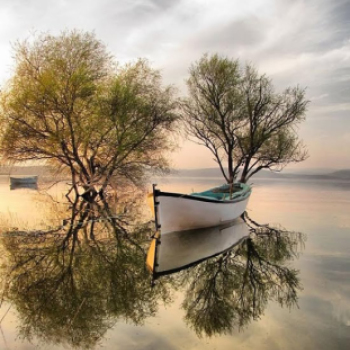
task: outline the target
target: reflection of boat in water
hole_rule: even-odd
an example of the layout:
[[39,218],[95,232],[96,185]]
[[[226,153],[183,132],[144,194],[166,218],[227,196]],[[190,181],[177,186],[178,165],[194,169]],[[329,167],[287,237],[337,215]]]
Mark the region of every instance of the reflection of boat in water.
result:
[[37,190],[38,188],[37,184],[36,183],[34,184],[22,184],[10,185],[10,190],[23,189],[30,189]]
[[160,229],[162,235],[170,232],[216,226],[233,220],[239,217],[245,211],[251,192],[251,187],[245,184],[235,183],[233,186],[225,185],[202,192],[188,195],[179,193],[163,192],[154,187],[153,192],[155,218],[157,229]]
[[243,220],[240,218],[225,224],[209,228],[174,232],[168,234],[160,237],[156,235],[153,239],[150,246],[147,257],[147,266],[155,276],[177,271],[208,258],[219,254],[231,248],[240,242],[242,238],[249,235],[249,228]]
[[32,176],[10,176],[10,186],[16,186],[31,185],[35,185],[37,184],[38,176],[34,175]]

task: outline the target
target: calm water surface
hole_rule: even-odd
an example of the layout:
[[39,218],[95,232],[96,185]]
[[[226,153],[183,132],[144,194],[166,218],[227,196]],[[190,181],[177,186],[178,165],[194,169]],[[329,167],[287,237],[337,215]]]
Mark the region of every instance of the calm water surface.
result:
[[[47,232],[63,224],[61,210],[49,201],[47,196],[39,195],[36,190],[20,189],[10,191],[8,184],[0,183],[1,245],[2,264],[0,324],[0,349],[59,349],[63,348],[146,349],[350,349],[350,183],[302,182],[265,180],[255,182],[248,208],[249,217],[259,224],[268,224],[279,229],[284,234],[272,242],[267,238],[259,238],[255,235],[233,250],[173,275],[160,277],[152,288],[150,274],[143,268],[144,257],[132,242],[119,242],[111,247],[104,243],[90,249],[88,254],[82,247],[71,269],[64,270],[65,260],[55,251],[50,250],[49,241],[38,240],[38,231]],[[158,187],[163,190],[186,192],[199,191],[218,184],[217,179],[169,179],[158,181]],[[106,225],[98,231],[102,242],[109,242],[111,237]],[[145,250],[149,242],[150,232],[145,229],[140,236]],[[30,231],[35,242],[29,241],[23,230]],[[50,189],[50,195],[57,195],[62,189]],[[39,258],[52,253],[50,260]],[[50,239],[55,242],[55,235],[51,234]]]

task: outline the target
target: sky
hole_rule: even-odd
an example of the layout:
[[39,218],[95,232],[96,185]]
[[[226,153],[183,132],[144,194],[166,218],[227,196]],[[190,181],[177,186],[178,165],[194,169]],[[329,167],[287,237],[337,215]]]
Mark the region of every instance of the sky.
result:
[[[303,168],[350,168],[350,0],[176,0],[11,0],[0,0],[0,88],[11,75],[13,67],[13,44],[29,37],[35,33],[47,32],[56,35],[64,30],[75,29],[94,32],[119,62],[124,63],[146,57],[153,67],[160,70],[165,84],[172,84],[177,87],[180,95],[186,95],[187,91],[185,83],[190,65],[198,61],[204,53],[215,53],[255,65],[260,73],[270,76],[277,92],[298,85],[306,89],[309,103],[305,122],[299,127],[299,134],[309,150],[309,158],[297,166]],[[215,164],[208,150],[187,140],[178,139],[179,149],[171,155],[172,165],[177,168],[213,167]]]

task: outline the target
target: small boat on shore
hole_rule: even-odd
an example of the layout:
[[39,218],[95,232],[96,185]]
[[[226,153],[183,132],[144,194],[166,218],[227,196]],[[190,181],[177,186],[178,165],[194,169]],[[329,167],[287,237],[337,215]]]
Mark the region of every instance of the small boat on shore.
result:
[[244,238],[249,236],[250,231],[248,226],[241,217],[228,223],[210,228],[172,232],[163,236],[159,236],[159,231],[153,238],[147,256],[146,265],[156,279],[160,275],[173,273],[194,265],[204,260],[222,253],[232,248],[241,242]]
[[33,185],[37,184],[38,178],[37,174],[32,176],[10,176],[10,186],[29,185]]
[[169,192],[162,192],[153,185],[153,205],[156,228],[163,235],[172,232],[217,226],[235,219],[241,216],[245,211],[251,192],[251,186],[241,183],[234,183],[236,184],[216,187],[200,193],[185,194]]

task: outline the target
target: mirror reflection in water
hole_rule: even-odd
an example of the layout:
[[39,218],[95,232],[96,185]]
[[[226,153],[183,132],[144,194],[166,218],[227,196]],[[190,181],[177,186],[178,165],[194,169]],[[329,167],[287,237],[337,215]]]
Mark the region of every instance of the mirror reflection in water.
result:
[[[199,335],[209,336],[230,333],[235,329],[240,329],[248,324],[252,320],[257,320],[263,313],[269,301],[277,301],[281,306],[292,307],[297,306],[298,292],[301,288],[299,272],[289,265],[290,261],[297,258],[305,243],[305,235],[299,232],[291,232],[281,228],[271,227],[267,225],[260,225],[252,220],[245,214],[244,219],[236,220],[229,225],[221,226],[214,228],[168,234],[161,238],[154,238],[160,241],[156,246],[154,278],[180,270],[177,274],[173,275],[176,283],[184,293],[183,307],[187,324]],[[195,250],[197,245],[204,255],[200,256],[200,252]],[[213,240],[213,235],[217,235],[217,240]],[[188,255],[193,248],[194,254]],[[180,264],[187,268],[181,269]],[[223,249],[218,254],[217,249]]]
[[[18,333],[21,338],[28,341],[37,340],[46,344],[58,344],[83,348],[94,348],[103,341],[106,332],[120,322],[142,325],[146,319],[156,316],[161,305],[172,303],[174,292],[183,295],[182,307],[187,325],[199,336],[212,336],[216,334],[224,334],[243,327],[263,313],[269,301],[277,301],[281,306],[294,307],[297,302],[297,294],[301,287],[298,272],[289,263],[297,256],[305,241],[303,234],[269,226],[261,226],[246,216],[219,227],[168,234],[163,237],[155,237],[154,223],[144,218],[141,198],[135,195],[101,198],[97,201],[87,201],[78,196],[68,203],[59,203],[45,199],[46,215],[44,219],[47,228],[25,229],[12,227],[11,222],[2,225],[2,302],[17,311],[19,320]],[[146,266],[146,255],[153,240],[155,268],[151,274]]]
[[155,314],[158,302],[168,300],[167,290],[160,285],[152,288],[149,273],[145,267],[144,245],[151,234],[151,225],[147,223],[142,224],[126,220],[133,204],[110,206],[107,201],[90,203],[77,198],[71,203],[68,213],[59,205],[52,205],[52,216],[49,221],[61,224],[44,230],[20,230],[8,228],[2,235],[2,244],[6,257],[2,264],[3,275],[7,275],[2,290],[3,300],[16,308],[20,318],[19,335],[29,341],[36,337],[47,343],[59,343],[86,348],[93,348],[108,330],[120,319],[137,324],[142,324],[143,320]]

